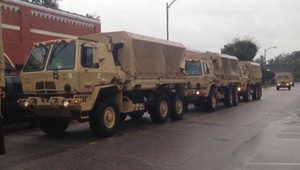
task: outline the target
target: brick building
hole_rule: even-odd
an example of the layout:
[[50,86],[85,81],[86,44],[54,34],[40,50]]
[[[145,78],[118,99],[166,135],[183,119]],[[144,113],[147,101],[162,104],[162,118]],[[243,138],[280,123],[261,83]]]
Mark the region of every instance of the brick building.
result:
[[55,10],[38,5],[18,0],[0,0],[2,19],[3,39],[4,51],[16,66],[17,70],[21,70],[32,47],[33,43],[52,39],[65,38],[72,38],[93,33],[97,33],[101,31],[101,25],[100,21],[88,18],[87,17],[59,10]]

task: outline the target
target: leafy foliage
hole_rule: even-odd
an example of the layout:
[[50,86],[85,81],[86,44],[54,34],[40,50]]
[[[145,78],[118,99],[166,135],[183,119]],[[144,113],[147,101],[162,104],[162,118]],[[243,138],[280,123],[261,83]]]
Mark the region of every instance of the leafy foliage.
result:
[[276,66],[280,68],[282,67],[289,68],[295,73],[296,80],[300,78],[300,55],[297,54],[300,54],[300,53],[295,52],[291,54],[289,53],[284,53],[279,55],[272,59],[268,60],[268,65],[271,66]]
[[92,14],[88,13],[86,15],[87,18],[97,19],[95,20],[100,20],[100,16],[95,13]]
[[41,5],[47,7],[54,9],[59,9],[58,1],[62,1],[60,0],[21,0],[24,1],[29,2]]
[[241,61],[252,61],[255,56],[256,56],[257,52],[259,49],[260,48],[258,44],[253,37],[246,36],[242,39],[239,37],[233,39],[232,42],[230,42],[227,44],[222,48],[221,49],[221,53],[235,56]]
[[258,63],[262,66],[266,65],[266,61],[264,56],[262,54],[260,57],[254,60],[254,62]]

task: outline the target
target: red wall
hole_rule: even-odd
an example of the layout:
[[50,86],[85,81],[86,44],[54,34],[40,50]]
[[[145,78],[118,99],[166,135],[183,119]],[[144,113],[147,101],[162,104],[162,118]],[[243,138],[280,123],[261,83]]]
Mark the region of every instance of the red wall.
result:
[[64,38],[71,38],[74,36],[78,36],[85,35],[93,33],[99,33],[101,30],[101,25],[100,21],[92,19],[87,18],[83,16],[62,11],[58,10],[54,10],[37,5],[17,0],[1,0],[2,5],[1,6],[3,37],[4,52],[8,55],[14,64],[19,68],[23,66],[28,54],[32,47],[33,43],[41,41],[45,41],[53,39]]

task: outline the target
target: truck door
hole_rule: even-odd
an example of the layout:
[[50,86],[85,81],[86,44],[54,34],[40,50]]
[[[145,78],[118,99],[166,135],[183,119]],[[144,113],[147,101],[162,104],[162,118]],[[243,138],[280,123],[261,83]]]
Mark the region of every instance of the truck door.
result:
[[80,91],[82,91],[91,92],[93,89],[95,85],[99,85],[101,81],[101,76],[99,68],[99,63],[94,63],[93,57],[97,52],[99,53],[98,49],[91,43],[83,43],[81,46],[80,53],[80,57],[79,76],[79,85]]

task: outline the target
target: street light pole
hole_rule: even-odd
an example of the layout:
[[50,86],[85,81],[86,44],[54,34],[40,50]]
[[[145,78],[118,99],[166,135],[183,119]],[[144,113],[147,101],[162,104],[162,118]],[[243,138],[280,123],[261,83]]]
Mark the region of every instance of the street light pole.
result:
[[167,32],[167,40],[169,40],[169,12],[171,5],[177,0],[173,0],[169,5],[167,1],[166,6],[166,18]]
[[[264,78],[264,82],[266,85],[266,81],[267,75],[266,76],[267,73],[267,67],[266,69],[267,64],[266,55],[268,50],[274,48],[278,48],[275,46],[271,46],[273,47],[270,47],[266,49],[264,49],[264,53],[265,65],[265,69],[264,73],[265,71]],[[265,87],[266,87],[266,86],[265,85]]]

